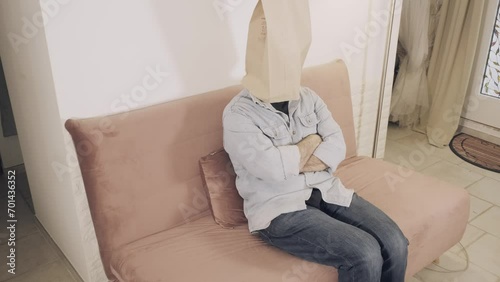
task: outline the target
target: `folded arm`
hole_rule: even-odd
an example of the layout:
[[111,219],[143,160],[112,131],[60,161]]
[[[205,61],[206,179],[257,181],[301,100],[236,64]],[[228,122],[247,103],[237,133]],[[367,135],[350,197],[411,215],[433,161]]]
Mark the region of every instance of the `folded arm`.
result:
[[316,149],[322,141],[322,138],[316,134],[312,134],[300,141],[297,145],[299,149],[301,156],[300,168],[300,172],[304,172],[319,171],[323,170],[327,168],[322,161],[317,158],[313,154]]
[[[272,141],[268,136],[264,135],[261,129],[250,121],[247,117],[237,113],[228,113],[223,119],[224,133],[224,147],[233,162],[237,161],[241,165],[252,175],[267,181],[282,181],[298,175],[300,172],[301,164],[305,162],[301,156],[301,150],[298,145],[275,146]],[[304,154],[306,154],[308,150],[304,150]]]
[[230,113],[223,117],[224,129],[224,147],[233,161],[237,161],[251,174],[264,180],[275,181],[283,181],[304,172],[322,171],[326,169],[333,173],[345,158],[346,152],[346,146],[340,126],[336,123],[326,105],[318,95],[312,92],[315,103],[314,110],[318,119],[317,133],[308,136],[295,145],[275,146],[270,138],[263,133],[261,129],[254,124],[246,117],[237,113]]
[[323,171],[329,168],[323,161],[314,155],[311,155],[311,156],[301,170],[301,172],[316,172]]
[[326,105],[322,99],[317,94],[313,92],[313,97],[315,101],[315,112],[318,119],[317,130],[318,135],[322,136],[322,141],[315,150],[312,156],[306,164],[304,170],[305,171],[320,171],[328,168],[330,172],[334,172],[338,166],[346,157],[346,146],[340,126],[336,123]]

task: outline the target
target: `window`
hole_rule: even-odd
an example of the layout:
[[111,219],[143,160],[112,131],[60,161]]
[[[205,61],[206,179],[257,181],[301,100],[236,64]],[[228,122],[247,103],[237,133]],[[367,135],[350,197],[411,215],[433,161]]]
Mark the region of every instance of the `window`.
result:
[[481,94],[490,96],[500,98],[500,9],[497,8],[497,14],[493,31],[488,58],[484,74],[483,79]]

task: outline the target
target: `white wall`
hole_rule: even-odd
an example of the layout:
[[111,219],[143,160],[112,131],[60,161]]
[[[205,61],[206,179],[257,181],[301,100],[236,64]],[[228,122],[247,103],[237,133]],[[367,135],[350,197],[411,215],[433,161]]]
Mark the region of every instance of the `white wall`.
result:
[[[88,207],[72,145],[68,135],[63,129],[63,122],[70,117],[85,117],[102,115],[180,98],[238,83],[243,75],[248,23],[256,1],[218,0],[175,1],[71,0],[51,0],[55,5],[45,7],[48,20],[47,29],[28,43],[19,46],[20,52],[15,54],[2,37],[2,49],[10,58],[8,82],[13,81],[13,90],[18,96],[14,100],[16,118],[22,119],[20,137],[30,179],[36,181],[32,191],[39,218],[52,235],[86,281],[104,281]],[[313,39],[306,66],[323,63],[338,58],[346,59],[350,72],[359,152],[363,155],[371,155],[386,40],[386,26],[373,13],[389,13],[389,1],[385,0],[310,0],[312,17]],[[16,0],[2,0],[1,8],[6,18],[2,20],[8,23],[7,30],[19,30],[21,23],[18,19],[28,12],[15,6]],[[28,77],[17,71],[16,62],[21,62],[22,71],[29,73]],[[35,141],[29,137],[41,137],[42,146],[35,147]],[[41,118],[44,125],[37,129],[33,121]],[[53,204],[52,195],[61,202],[57,207],[48,207]],[[159,70],[160,74],[155,81],[151,74]],[[371,28],[368,36],[363,35],[369,23]],[[143,93],[138,92],[145,84],[149,90]],[[41,169],[52,166],[56,169],[48,172]],[[44,106],[43,114],[36,110],[37,106]],[[397,40],[399,23],[393,31]],[[28,101],[28,95],[41,98]],[[44,72],[40,77],[34,77],[35,72]],[[383,138],[379,148],[383,148],[385,143]],[[391,69],[387,80],[392,81]],[[26,54],[28,59],[18,54]],[[394,54],[391,58],[393,67]]]
[[80,255],[84,253],[81,235],[82,231],[78,221],[79,215],[75,207],[76,196],[69,179],[59,180],[51,167],[53,162],[65,162],[66,155],[63,130],[55,93],[50,63],[43,29],[33,32],[33,36],[16,52],[10,43],[7,35],[12,32],[22,34],[23,24],[23,18],[31,19],[34,14],[40,9],[38,0],[0,0],[0,50],[12,106],[17,127],[19,140],[23,153],[36,215],[38,219],[61,249],[83,276],[87,278],[88,267],[85,258]]
[[[51,21],[47,31],[48,42],[62,118],[94,116],[157,103],[191,95],[239,82],[244,73],[244,62],[247,25],[256,1],[239,1],[231,0],[199,1],[195,4],[191,1],[100,1],[96,0],[84,1],[73,0]],[[377,108],[386,32],[386,28],[375,15],[389,12],[389,0],[340,1],[310,0],[313,29],[313,42],[305,66],[321,63],[337,58],[344,58],[347,62],[351,73],[353,96],[357,122],[359,126],[358,138],[361,154],[370,155],[373,136],[373,121]],[[145,99],[127,99],[134,87],[142,84],[141,80],[147,73],[144,69],[157,66],[169,75],[158,88],[148,92]],[[365,26],[371,26],[368,39],[364,39]],[[397,42],[398,19],[393,39]],[[229,10],[217,11],[214,6],[225,7]],[[349,45],[354,54],[344,51]]]

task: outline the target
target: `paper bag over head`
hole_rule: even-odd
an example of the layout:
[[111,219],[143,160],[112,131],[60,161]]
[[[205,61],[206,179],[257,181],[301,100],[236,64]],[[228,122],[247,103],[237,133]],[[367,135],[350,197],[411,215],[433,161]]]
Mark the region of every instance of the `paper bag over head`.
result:
[[299,99],[302,68],[311,42],[311,26],[309,6],[308,0],[259,0],[250,21],[246,55],[246,74],[242,81],[242,85],[249,90],[251,94],[263,101],[269,103],[280,102]]

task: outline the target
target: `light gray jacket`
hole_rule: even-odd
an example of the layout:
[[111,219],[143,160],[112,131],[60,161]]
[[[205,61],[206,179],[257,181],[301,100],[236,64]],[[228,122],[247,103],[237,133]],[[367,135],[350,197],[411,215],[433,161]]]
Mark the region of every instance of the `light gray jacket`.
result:
[[[274,109],[270,103],[265,103],[253,96],[245,89],[232,99],[225,109],[223,115],[224,147],[230,157],[237,175],[236,184],[239,193],[244,200],[244,211],[249,223],[250,232],[267,228],[272,220],[281,214],[306,209],[305,201],[310,197],[313,187],[320,190],[326,202],[343,206],[349,206],[352,199],[353,191],[344,187],[340,180],[332,175],[341,161],[345,159],[346,147],[342,132],[321,98],[309,88],[303,87],[300,94],[300,100],[289,101],[289,116]],[[330,167],[322,172],[299,173],[300,153],[296,144],[310,134],[318,134],[324,139],[313,154]]]

